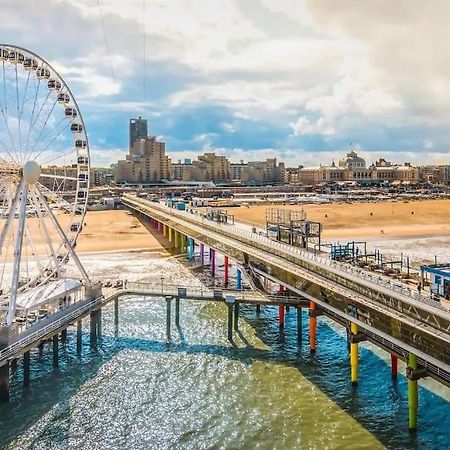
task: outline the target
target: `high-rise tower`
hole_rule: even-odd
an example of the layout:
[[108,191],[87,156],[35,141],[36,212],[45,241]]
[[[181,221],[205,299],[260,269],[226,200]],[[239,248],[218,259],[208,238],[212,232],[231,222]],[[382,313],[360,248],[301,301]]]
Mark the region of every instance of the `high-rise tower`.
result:
[[147,120],[140,117],[137,119],[130,119],[129,130],[129,148],[131,149],[135,141],[143,139],[147,139],[148,133]]

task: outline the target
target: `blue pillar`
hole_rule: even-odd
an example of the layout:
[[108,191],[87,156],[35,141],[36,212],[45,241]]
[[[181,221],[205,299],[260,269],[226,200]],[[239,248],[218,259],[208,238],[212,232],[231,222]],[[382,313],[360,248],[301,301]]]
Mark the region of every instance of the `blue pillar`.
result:
[[242,289],[242,274],[240,269],[237,269],[236,273],[237,277],[237,289],[240,290]]
[[195,246],[195,242],[193,238],[189,238],[188,241],[189,239],[188,259],[190,260],[194,259]]

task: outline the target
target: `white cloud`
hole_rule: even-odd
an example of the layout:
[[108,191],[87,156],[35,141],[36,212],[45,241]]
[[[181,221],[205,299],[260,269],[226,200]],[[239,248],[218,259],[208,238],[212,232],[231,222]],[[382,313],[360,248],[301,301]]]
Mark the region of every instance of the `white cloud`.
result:
[[302,135],[309,135],[318,134],[328,136],[335,134],[336,130],[333,124],[327,122],[327,120],[323,117],[319,117],[316,122],[312,122],[305,116],[300,116],[296,122],[289,123],[291,127],[295,136]]
[[235,133],[236,131],[236,125],[232,123],[228,122],[223,122],[221,125],[222,128],[225,132],[230,133]]

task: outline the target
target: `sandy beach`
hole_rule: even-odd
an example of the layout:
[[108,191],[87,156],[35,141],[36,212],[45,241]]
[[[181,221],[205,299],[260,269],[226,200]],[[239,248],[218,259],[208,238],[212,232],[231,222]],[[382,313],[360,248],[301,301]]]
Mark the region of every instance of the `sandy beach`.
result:
[[[164,237],[154,237],[138,219],[123,210],[110,210],[108,211],[88,211],[85,217],[83,229],[78,238],[76,249],[78,253],[92,253],[131,250],[164,251],[164,245],[168,242]],[[45,245],[45,237],[37,219],[26,219],[36,250],[41,255],[49,253]],[[61,242],[54,227],[50,224],[48,231],[54,246],[59,242]],[[58,219],[64,229],[67,229],[70,217],[69,215],[59,215]],[[25,235],[23,245],[31,251],[29,241]],[[12,241],[8,247],[8,260],[12,254]]]
[[281,208],[296,211],[306,210],[308,219],[321,222],[323,226],[323,238],[349,238],[353,239],[364,238],[405,238],[450,236],[450,200],[426,200],[425,201],[340,204],[278,206],[262,205],[234,208],[228,208],[229,213],[234,215],[237,220],[260,225],[265,225],[266,208]]

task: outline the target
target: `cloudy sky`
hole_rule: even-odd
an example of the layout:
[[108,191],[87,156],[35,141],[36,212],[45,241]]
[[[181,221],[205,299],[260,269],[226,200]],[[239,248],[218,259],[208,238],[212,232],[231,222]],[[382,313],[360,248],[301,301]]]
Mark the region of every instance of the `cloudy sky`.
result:
[[80,104],[89,134],[93,162],[104,166],[124,156],[128,144],[128,119],[140,115],[148,119],[150,132],[163,138],[170,156],[175,160],[193,156],[205,150],[214,150],[236,161],[276,156],[292,165],[315,165],[337,159],[352,143],[370,162],[383,154],[397,162],[450,163],[450,53],[447,48],[450,36],[450,1],[444,0],[166,0],[2,0],[1,37],[3,42],[22,46],[34,51],[55,65],[71,87]]

